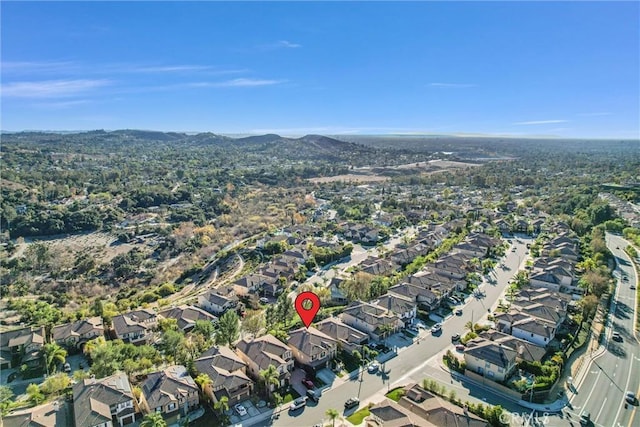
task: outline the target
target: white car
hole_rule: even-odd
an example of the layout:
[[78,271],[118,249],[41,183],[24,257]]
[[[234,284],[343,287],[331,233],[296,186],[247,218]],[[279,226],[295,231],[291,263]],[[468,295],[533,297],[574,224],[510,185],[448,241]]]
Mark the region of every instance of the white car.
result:
[[234,410],[238,413],[238,415],[242,417],[247,415],[247,411],[245,407],[241,404],[237,404],[234,406]]
[[431,332],[433,333],[437,333],[441,331],[442,329],[442,325],[441,323],[437,323],[431,328]]
[[374,361],[367,367],[367,371],[372,374],[377,372],[379,368],[380,365],[376,362]]

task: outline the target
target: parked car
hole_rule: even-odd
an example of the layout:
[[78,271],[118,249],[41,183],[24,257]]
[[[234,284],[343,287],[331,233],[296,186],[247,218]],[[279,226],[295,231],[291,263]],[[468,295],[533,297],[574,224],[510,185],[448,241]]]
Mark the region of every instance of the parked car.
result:
[[237,404],[234,406],[234,410],[238,413],[239,416],[245,416],[248,414],[246,408],[241,404]]
[[580,425],[586,426],[587,425],[590,423],[590,413],[585,411],[584,410],[580,416]]
[[260,303],[264,304],[268,304],[269,302],[268,298],[264,297],[261,297],[259,300]]
[[635,290],[636,288],[636,286],[632,284],[631,283],[630,288],[631,290]]
[[440,323],[436,323],[431,329],[431,331],[433,334],[441,332],[442,328],[442,324]]
[[71,367],[69,363],[68,362],[63,365],[63,371],[66,373],[70,373],[71,371]]
[[612,338],[614,341],[621,342],[623,341],[622,337],[619,332],[615,332],[612,334]]
[[346,410],[347,409],[348,409],[359,406],[359,399],[356,397],[352,397],[347,400],[344,405]]
[[295,399],[292,404],[289,408],[290,411],[294,411],[302,408],[306,406],[307,397],[300,397],[296,399]]
[[463,312],[462,309],[459,308],[455,310],[455,315],[460,316],[464,313]]
[[451,336],[451,340],[454,342],[460,340],[460,334],[456,333]]
[[455,344],[455,349],[460,352],[463,352],[465,350],[465,346],[462,344],[457,344],[456,346]]
[[302,382],[302,383],[305,387],[309,389],[313,389],[315,387],[313,382],[311,379],[307,378],[305,378]]
[[320,392],[315,390],[310,390],[310,389],[306,391],[306,395],[307,397],[315,402],[318,402],[320,397]]
[[379,368],[380,365],[375,361],[368,365],[367,370],[369,373],[373,374],[377,372]]

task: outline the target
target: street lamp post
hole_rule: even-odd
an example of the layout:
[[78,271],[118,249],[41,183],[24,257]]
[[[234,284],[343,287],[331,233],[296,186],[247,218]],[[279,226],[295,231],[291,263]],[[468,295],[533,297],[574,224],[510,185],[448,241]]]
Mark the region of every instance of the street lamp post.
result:
[[535,383],[535,375],[533,375],[533,382],[531,386],[530,403],[532,403],[533,396]]

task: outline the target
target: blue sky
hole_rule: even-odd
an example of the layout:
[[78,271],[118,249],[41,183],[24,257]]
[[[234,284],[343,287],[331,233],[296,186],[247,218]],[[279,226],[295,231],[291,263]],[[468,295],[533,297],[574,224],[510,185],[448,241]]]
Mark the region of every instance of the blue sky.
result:
[[2,2],[2,130],[70,130],[127,128],[182,131],[210,131],[218,133],[345,134],[415,133],[446,134],[554,135],[563,137],[638,138],[640,134],[640,8],[638,2],[539,2],[525,3],[509,2],[309,3],[136,2],[122,3],[71,2],[67,3]]

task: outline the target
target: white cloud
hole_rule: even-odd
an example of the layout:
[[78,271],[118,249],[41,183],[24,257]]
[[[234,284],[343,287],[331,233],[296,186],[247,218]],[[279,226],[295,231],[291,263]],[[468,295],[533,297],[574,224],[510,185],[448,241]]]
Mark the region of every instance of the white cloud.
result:
[[85,99],[78,99],[80,100],[75,100],[47,102],[40,102],[33,104],[36,107],[44,108],[49,109],[63,109],[73,107],[90,103],[92,101]]
[[515,125],[542,125],[549,124],[564,123],[569,122],[566,120],[540,120],[536,121],[529,121],[517,122],[513,124]]
[[285,80],[262,79],[246,78],[239,78],[221,82],[205,84],[210,86],[217,87],[254,87],[274,85],[280,84],[285,82]]
[[279,47],[290,48],[298,48],[302,47],[302,45],[284,40],[282,40],[277,43],[278,48]]
[[58,80],[36,81],[26,81],[6,83],[2,85],[2,96],[20,98],[54,98],[76,96],[87,92],[94,89],[109,85],[111,82],[105,79],[76,79],[74,80]]
[[433,87],[444,88],[468,88],[477,86],[474,84],[456,83],[452,83],[432,82],[434,83],[429,83],[429,86]]

